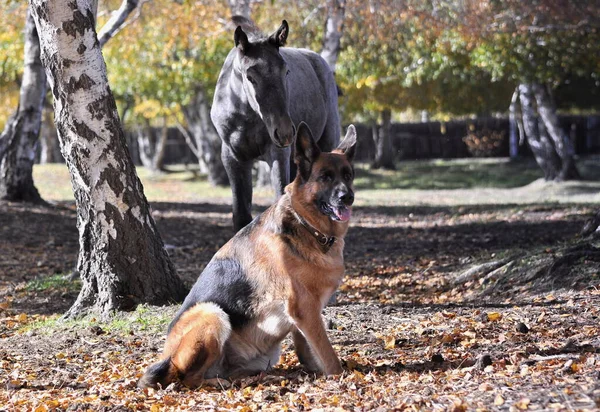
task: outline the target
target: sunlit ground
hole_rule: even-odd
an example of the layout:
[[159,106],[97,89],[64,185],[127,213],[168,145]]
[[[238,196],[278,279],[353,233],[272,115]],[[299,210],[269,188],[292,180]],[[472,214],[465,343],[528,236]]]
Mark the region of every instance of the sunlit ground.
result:
[[[541,172],[533,160],[529,159],[513,162],[506,159],[471,159],[406,161],[398,162],[396,171],[372,170],[365,164],[358,164],[356,168],[355,188],[357,193],[357,204],[424,205],[442,205],[559,202],[579,203],[600,202],[600,157],[593,156],[578,160],[578,165],[585,180],[560,184],[547,183],[543,181]],[[195,202],[209,200],[226,203],[231,202],[231,193],[229,187],[212,187],[204,175],[199,175],[195,169],[178,165],[169,165],[165,173],[154,175],[139,165],[136,170],[142,181],[147,198],[152,202]],[[73,199],[67,166],[63,164],[49,164],[34,166],[34,180],[43,198],[49,201],[66,201]],[[271,188],[254,188],[254,202],[266,206],[274,200]]]

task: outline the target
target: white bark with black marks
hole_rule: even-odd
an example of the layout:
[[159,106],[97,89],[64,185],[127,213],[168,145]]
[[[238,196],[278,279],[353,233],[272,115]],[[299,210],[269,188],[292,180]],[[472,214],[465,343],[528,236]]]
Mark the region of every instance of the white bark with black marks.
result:
[[208,171],[208,180],[211,185],[216,186],[225,186],[229,184],[228,177],[221,158],[221,148],[222,142],[214,126],[210,117],[210,112],[211,108],[204,89],[201,85],[197,85],[194,97],[190,104],[183,108],[183,112],[188,126],[188,130],[194,140],[186,139],[186,141],[198,158],[200,165],[200,169]]
[[164,170],[164,158],[167,144],[168,132],[168,128],[166,123],[166,119],[163,119],[163,125],[159,133],[157,132],[147,120],[145,126],[138,126],[136,132],[140,158],[142,165],[153,173],[158,173]]
[[250,19],[251,10],[250,6],[251,0],[228,0],[228,2],[232,16],[238,15],[246,18]]
[[119,8],[119,9],[114,12],[109,20],[102,28],[98,34],[98,38],[100,47],[103,47],[106,43],[109,40],[121,30],[130,14],[138,7],[139,0],[124,0]]
[[532,85],[528,83],[521,83],[518,87],[520,103],[522,115],[523,126],[527,140],[536,161],[544,173],[545,180],[553,180],[557,177],[560,170],[560,160],[557,155],[552,143],[548,138],[544,130],[540,130],[540,124],[537,117],[535,98]]
[[537,109],[546,131],[553,143],[554,148],[560,160],[560,169],[555,179],[561,181],[567,180],[580,179],[580,175],[576,167],[574,159],[575,150],[572,142],[569,137],[560,126],[556,112],[555,104],[547,86],[537,83],[533,83],[532,88],[537,104]]
[[106,75],[106,68],[96,34],[92,0],[64,2],[57,0],[30,0],[39,34],[43,61],[54,98],[55,116],[62,152],[69,169],[76,202],[80,247],[77,267],[83,283],[79,297],[65,316],[72,317],[91,311],[105,315],[115,310],[132,308],[139,303],[163,304],[183,298],[185,291],[165,250],[151,214],[127,147],[115,104]]
[[346,0],[327,0],[327,17],[325,25],[324,37],[322,50],[320,54],[328,64],[334,73],[339,54],[345,16]]
[[26,18],[25,34],[24,71],[20,91],[19,106],[16,112],[8,121],[0,137],[0,199],[15,201],[42,202],[42,198],[34,184],[32,176],[32,170],[35,158],[35,152],[41,125],[43,106],[46,90],[46,76],[40,58],[40,49],[38,35],[33,17],[29,11]]
[[[25,33],[25,61],[23,79],[21,86],[20,101],[16,114],[9,120],[0,138],[0,198],[15,201],[43,202],[34,184],[32,174],[35,152],[40,133],[43,102],[47,89],[45,73],[40,61],[39,52],[40,47],[36,27],[28,11]],[[101,47],[122,28],[127,18],[138,5],[138,0],[123,0],[123,4],[102,29],[103,35],[100,41]],[[50,141],[42,142],[44,155],[50,154]],[[95,17],[98,2],[93,1],[91,6]],[[48,156],[42,156],[42,160],[47,160]]]

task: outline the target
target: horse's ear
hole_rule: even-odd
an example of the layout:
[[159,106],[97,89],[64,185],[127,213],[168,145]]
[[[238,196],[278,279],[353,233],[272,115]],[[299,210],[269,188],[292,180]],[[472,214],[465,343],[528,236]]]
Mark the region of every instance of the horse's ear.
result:
[[247,51],[250,44],[248,38],[246,34],[241,27],[242,26],[237,26],[237,27],[234,34],[234,39],[235,45],[241,52],[245,52]]
[[301,122],[298,127],[296,134],[295,153],[294,159],[299,169],[300,175],[306,182],[310,175],[313,162],[317,159],[321,152],[315,142],[311,131],[307,124],[303,122]]
[[285,46],[289,32],[289,27],[287,21],[283,20],[281,25],[276,32],[270,35],[269,40],[272,44],[279,48]]
[[346,155],[347,159],[352,162],[355,154],[356,142],[357,137],[356,130],[354,125],[350,124],[347,129],[346,135],[342,141],[338,146],[335,151],[340,152]]

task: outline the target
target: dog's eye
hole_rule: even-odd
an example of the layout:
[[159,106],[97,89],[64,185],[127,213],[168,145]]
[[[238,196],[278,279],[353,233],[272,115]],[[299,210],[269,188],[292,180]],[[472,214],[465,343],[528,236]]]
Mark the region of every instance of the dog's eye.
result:
[[325,173],[320,176],[320,180],[324,182],[329,182],[333,180],[333,174],[331,173]]
[[344,174],[344,178],[346,181],[350,181],[352,179],[352,175],[350,173],[346,173]]
[[286,72],[286,76],[290,74],[290,70],[287,70]]
[[249,75],[247,75],[247,78],[250,83],[254,85],[256,85],[256,80],[252,77]]

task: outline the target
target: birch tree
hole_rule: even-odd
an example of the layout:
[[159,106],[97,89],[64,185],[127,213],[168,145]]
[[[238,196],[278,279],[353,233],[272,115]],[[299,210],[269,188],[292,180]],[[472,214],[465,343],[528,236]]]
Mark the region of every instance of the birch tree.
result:
[[40,59],[40,49],[38,35],[32,15],[29,11],[26,16],[24,62],[24,71],[20,89],[19,106],[16,112],[8,121],[0,137],[0,199],[13,201],[42,202],[42,198],[33,182],[32,171],[41,123],[44,99],[46,92],[46,77]]
[[95,29],[94,5],[92,0],[65,2],[58,0],[31,0],[30,5],[40,37],[41,55],[54,99],[55,120],[62,152],[68,166],[77,207],[77,220],[80,248],[77,266],[83,285],[77,300],[67,313],[66,317],[74,317],[90,311],[104,315],[114,310],[129,309],[142,302],[162,304],[183,298],[185,291],[165,250],[128,151],[112,93],[108,83],[105,66]]
[[[0,136],[0,199],[38,203],[43,201],[34,183],[32,173],[42,120],[43,105],[47,91],[46,78],[40,59],[40,50],[38,34],[32,17],[28,10],[26,19],[25,34],[24,69],[20,92],[19,106],[16,112],[7,123],[4,130]],[[128,17],[138,5],[138,0],[123,0],[121,7],[115,12],[101,30],[99,40],[101,47],[117,33],[123,26]]]
[[346,0],[327,0],[327,16],[325,24],[323,43],[321,55],[329,65],[333,72],[335,72],[336,65],[340,51],[341,45],[341,40],[343,31],[346,6]]

